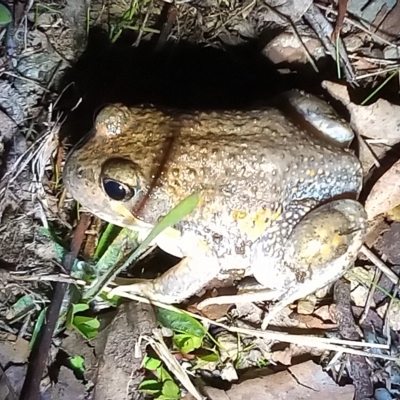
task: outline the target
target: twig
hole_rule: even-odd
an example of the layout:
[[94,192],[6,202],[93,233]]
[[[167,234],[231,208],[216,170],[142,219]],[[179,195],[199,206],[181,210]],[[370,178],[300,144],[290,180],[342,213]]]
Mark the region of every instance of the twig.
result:
[[172,356],[167,346],[166,345],[160,332],[156,330],[153,333],[154,337],[145,336],[144,338],[152,347],[158,355],[162,361],[166,364],[168,368],[188,391],[195,399],[199,400],[203,400],[203,398],[197,390],[189,378],[186,372],[176,358]]
[[377,267],[391,280],[393,284],[398,285],[399,281],[399,277],[392,271],[376,256],[364,245],[363,245],[361,249],[361,252]]
[[[55,329],[64,297],[69,285],[68,283],[58,282],[55,287],[53,297],[46,316],[46,321],[41,330],[38,341],[31,353],[27,372],[19,400],[39,400],[40,384],[45,367],[52,341],[54,329]],[[71,251],[66,254],[63,260],[64,269],[69,273],[71,270],[79,251],[86,230],[90,221],[89,216],[85,214],[81,219],[79,224],[76,229],[71,245]]]
[[[293,335],[267,330],[263,331],[261,330],[232,327],[224,324],[220,322],[211,320],[207,318],[184,310],[184,313],[207,323],[221,327],[231,332],[278,341],[286,343],[292,343],[312,347],[321,348],[326,350],[337,351],[369,357],[373,357],[393,361],[399,361],[399,358],[393,356],[369,353],[370,352],[344,347],[345,346],[351,346],[371,348],[381,348],[388,349],[387,345],[381,345],[373,343],[319,337],[311,336]],[[150,300],[146,298],[124,292],[121,296],[137,301],[144,302],[162,308],[177,312],[183,312],[173,306]],[[111,288],[106,287],[103,291],[112,292]],[[339,343],[342,345],[336,345],[333,343]]]
[[[391,47],[396,47],[396,44],[390,42],[382,38],[378,35],[371,31],[367,29],[361,24],[348,17],[345,17],[344,21],[345,21],[364,32],[365,33],[369,34],[374,39],[382,43],[390,46]],[[321,4],[316,4],[316,8],[317,7],[325,11],[331,12],[332,13],[336,15],[338,14],[338,12],[328,7],[324,6]]]
[[160,34],[158,38],[157,43],[155,47],[155,51],[158,51],[162,49],[166,43],[174,25],[176,21],[178,12],[176,6],[170,3],[166,3],[164,7],[167,9],[167,18],[160,31]]
[[374,72],[363,74],[365,75],[360,75],[355,78],[358,80],[360,80],[371,77],[384,74],[391,72],[396,71],[399,69],[400,65],[396,65],[394,66],[388,67],[384,69]]
[[[309,8],[304,15],[304,17],[317,34],[326,50],[331,56],[334,60],[336,57],[336,50],[334,45],[331,41],[331,37],[333,32],[333,29],[329,22],[325,19],[320,10],[313,3]],[[350,62],[345,48],[341,39],[337,41],[340,61],[345,73],[347,81],[354,84],[355,82],[355,74],[352,67]]]
[[370,288],[366,302],[364,309],[359,319],[359,324],[362,325],[365,320],[366,319],[370,309],[373,299],[374,295],[376,291],[377,285],[381,276],[382,272],[379,268],[375,269],[374,279]]
[[145,17],[142,24],[141,24],[138,35],[133,45],[134,47],[138,47],[139,45],[144,32],[145,27],[147,23],[153,5],[153,1],[151,0],[148,6]]
[[335,42],[340,35],[343,25],[343,24],[347,9],[348,0],[339,0],[338,3],[338,12],[335,26],[334,31],[332,35],[332,41]]

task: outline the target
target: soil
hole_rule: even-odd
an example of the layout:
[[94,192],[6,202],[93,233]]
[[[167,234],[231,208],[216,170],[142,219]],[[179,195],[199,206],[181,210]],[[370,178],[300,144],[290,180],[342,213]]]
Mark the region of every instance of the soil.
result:
[[[5,342],[15,341],[17,336],[27,341],[31,339],[34,325],[43,306],[49,304],[54,290],[54,283],[38,277],[63,273],[60,255],[46,232],[50,231],[69,249],[77,219],[75,202],[64,191],[60,174],[67,151],[91,129],[95,113],[106,104],[120,102],[131,105],[144,103],[186,109],[230,109],[245,108],[266,102],[286,90],[297,88],[322,97],[329,101],[344,118],[351,119],[352,111],[321,83],[327,81],[344,84],[351,102],[357,107],[391,72],[377,74],[379,70],[395,64],[385,57],[387,49],[397,48],[395,39],[398,35],[391,21],[400,11],[383,2],[387,8],[386,18],[377,11],[369,22],[380,19],[386,42],[360,29],[357,25],[345,22],[342,33],[356,76],[363,78],[350,82],[338,76],[336,62],[324,49],[317,34],[304,16],[312,1],[255,1],[222,0],[170,2],[151,0],[108,0],[66,0],[58,2],[47,1],[6,4],[13,13],[13,23],[0,27],[0,239],[0,328]],[[93,345],[67,331],[56,335],[48,362],[51,370],[42,383],[42,392],[52,389],[55,398],[89,398],[94,395],[97,379],[97,393],[106,392],[106,382],[115,371],[108,370],[121,356],[116,349],[121,336],[130,343],[122,333],[134,327],[135,323],[114,319],[115,329],[102,348]],[[390,265],[396,264],[398,252],[393,244],[398,230],[396,220],[381,219],[371,237],[378,254],[388,253]],[[373,179],[361,199],[367,199],[370,189],[399,158],[397,147],[400,137],[380,154],[381,168],[369,167]],[[9,316],[17,300],[26,295],[32,295],[34,307],[23,318],[13,321]],[[65,359],[75,354],[87,354],[87,370],[84,376],[71,375]],[[379,98],[388,100],[393,105],[399,104],[398,83],[394,79],[366,104],[372,104]],[[130,378],[125,361],[119,363],[121,381],[114,380],[115,387],[126,387]],[[302,47],[295,43],[298,34],[307,45],[318,71],[312,67]],[[150,307],[146,334],[150,335],[156,323]],[[286,18],[281,18],[271,7],[290,16],[296,27],[296,33]],[[388,376],[383,373],[374,380],[375,387],[382,386]],[[98,231],[88,233],[85,242],[96,241]],[[58,389],[63,378],[71,392]],[[381,296],[376,306],[389,302],[387,296]],[[0,361],[4,370],[17,363]],[[385,289],[394,290],[393,285],[386,281]],[[357,21],[357,10],[352,9],[352,18]],[[141,394],[130,389],[131,395],[140,398]],[[100,311],[102,323],[107,320],[105,313]],[[90,256],[89,245],[84,253],[85,258]],[[373,311],[381,326],[383,320]],[[110,398],[105,394],[95,399]],[[320,6],[330,5],[321,0]],[[135,308],[132,313],[144,312]],[[369,262],[361,260],[363,267]]]

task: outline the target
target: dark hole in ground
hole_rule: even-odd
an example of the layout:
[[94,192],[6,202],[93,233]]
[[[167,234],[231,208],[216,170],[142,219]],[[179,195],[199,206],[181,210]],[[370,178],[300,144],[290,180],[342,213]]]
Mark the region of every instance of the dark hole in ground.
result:
[[87,49],[72,69],[65,77],[65,85],[74,82],[63,96],[61,108],[68,113],[77,103],[78,99],[82,97],[82,102],[77,109],[69,113],[67,122],[61,131],[74,142],[91,129],[94,116],[104,105],[117,102],[133,105],[140,103],[187,109],[226,109],[251,107],[263,102],[286,90],[300,88],[312,93],[321,93],[320,80],[329,78],[334,80],[336,72],[335,65],[326,59],[321,61],[322,74],[316,74],[308,66],[291,74],[279,74],[277,66],[273,65],[260,51],[277,32],[271,31],[269,35],[263,35],[262,39],[249,42],[244,45],[226,46],[222,49],[185,42],[168,43],[159,51],[155,50],[155,44],[151,41],[142,41],[138,47],[132,47],[132,37],[127,41],[121,40],[115,44],[111,44],[105,32],[94,28],[90,34]]

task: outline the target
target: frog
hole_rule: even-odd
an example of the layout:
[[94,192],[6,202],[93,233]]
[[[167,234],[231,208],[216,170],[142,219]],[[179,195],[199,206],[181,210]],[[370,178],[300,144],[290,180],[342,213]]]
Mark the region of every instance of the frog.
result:
[[250,302],[270,302],[262,324],[263,330],[290,304],[323,288],[341,278],[354,263],[366,235],[367,218],[364,208],[358,199],[362,187],[363,173],[359,159],[349,147],[355,136],[347,122],[340,118],[332,107],[318,97],[292,89],[267,103],[243,109],[211,110],[184,110],[151,105],[127,106],[121,103],[106,105],[97,115],[91,130],[70,152],[64,165],[63,180],[69,194],[87,210],[109,223],[136,230],[143,239],[169,211],[193,194],[198,194],[198,205],[177,223],[159,234],[152,243],[181,261],[159,277],[118,286],[112,290],[112,295],[137,295],[154,302],[169,304],[181,304],[200,292],[215,279],[224,279],[234,273],[242,279],[252,277],[256,285],[241,288],[236,295],[210,297],[197,305],[200,310],[211,304]]

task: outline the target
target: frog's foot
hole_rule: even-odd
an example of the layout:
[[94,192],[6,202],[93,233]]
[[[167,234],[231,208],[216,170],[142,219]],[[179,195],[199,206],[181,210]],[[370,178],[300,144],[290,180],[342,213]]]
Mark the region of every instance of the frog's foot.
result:
[[[291,276],[292,284],[287,287],[287,291],[270,310],[262,325],[262,329],[266,329],[267,325],[280,311],[293,302],[310,294],[332,283],[344,275],[354,262],[363,243],[366,231],[367,221],[367,215],[361,204],[353,200],[344,199],[330,202],[314,210],[306,215],[294,229],[286,242],[283,259],[280,267],[276,273],[280,271],[288,276]],[[262,283],[265,284],[268,280],[267,275]]]
[[121,285],[109,292],[109,296],[117,295],[122,296],[131,294],[147,298],[147,299],[168,304],[178,304],[186,300],[205,287],[210,281],[218,276],[219,272],[219,266],[217,260],[212,258],[198,257],[194,259],[187,257],[180,261],[180,262],[158,278],[151,280],[145,280],[129,285]]
[[270,301],[280,297],[281,293],[277,291],[264,288],[256,291],[252,291],[240,293],[233,295],[220,296],[216,297],[211,297],[204,300],[197,304],[197,309],[201,310],[210,305],[233,304]]

